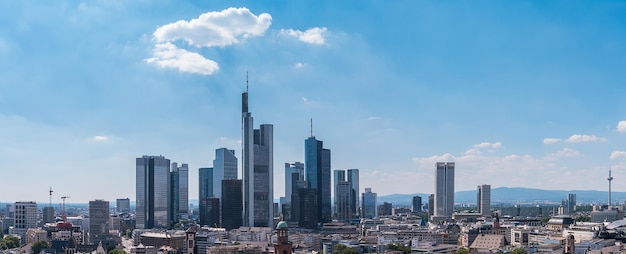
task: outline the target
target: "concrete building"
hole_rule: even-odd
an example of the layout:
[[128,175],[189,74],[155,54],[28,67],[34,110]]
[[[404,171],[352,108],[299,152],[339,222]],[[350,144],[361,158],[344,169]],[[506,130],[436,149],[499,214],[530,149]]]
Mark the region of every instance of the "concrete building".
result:
[[299,181],[305,181],[304,164],[300,162],[293,162],[291,163],[285,163],[285,203],[290,205],[292,196],[297,190],[297,185]]
[[434,200],[434,217],[450,218],[454,211],[454,180],[455,162],[437,162],[435,167]]
[[253,129],[253,118],[248,109],[248,89],[242,95],[242,142],[243,149],[242,153],[243,167],[243,187],[244,225],[249,226],[273,227],[274,222],[273,203],[273,125],[269,124],[262,124],[259,129]]
[[335,201],[336,210],[335,212],[337,221],[347,222],[349,223],[352,219],[353,214],[354,210],[351,206],[352,202],[352,191],[351,184],[347,181],[342,181],[337,184],[335,194],[336,192]]
[[43,208],[43,222],[46,223],[53,223],[55,220],[55,212],[54,207],[50,206]]
[[13,212],[14,217],[13,228],[10,227],[9,234],[19,235],[22,240],[23,244],[26,239],[26,233],[29,228],[37,228],[37,217],[38,215],[36,202],[32,201],[27,202],[15,202],[14,207],[14,214]]
[[378,216],[377,213],[377,194],[372,192],[370,188],[365,188],[365,192],[363,193],[362,194],[362,218],[375,218]]
[[170,169],[170,160],[162,156],[145,156],[136,159],[136,229],[163,228],[170,228],[172,216],[170,206],[171,202]]
[[221,181],[227,179],[238,179],[237,166],[238,162],[234,150],[230,150],[226,148],[220,148],[215,150],[215,158],[213,161],[213,193],[214,197],[221,199]]
[[116,199],[116,211],[119,213],[126,213],[130,212],[130,199],[128,198],[125,198],[121,199]]
[[218,227],[221,225],[220,218],[220,209],[221,211],[220,203],[220,199],[216,198],[201,198],[199,206],[199,218],[201,226]]
[[334,200],[333,209],[333,217],[336,217],[338,212],[338,198],[337,200],[338,194],[338,184],[341,182],[345,182],[346,180],[345,170],[333,170],[333,196]]
[[89,201],[89,242],[92,244],[97,244],[101,241],[106,240],[109,235],[110,225],[109,223],[110,219],[109,205],[109,201],[99,200],[95,200],[93,201]]
[[483,184],[478,186],[477,199],[477,212],[481,214],[486,216],[491,214],[491,204],[490,206],[491,200],[491,186],[486,184]]
[[322,223],[331,221],[332,210],[331,199],[331,153],[329,149],[323,148],[323,142],[312,136],[305,140],[305,162],[306,180],[312,189],[317,189],[318,201],[319,207],[317,207],[319,217],[318,222]]

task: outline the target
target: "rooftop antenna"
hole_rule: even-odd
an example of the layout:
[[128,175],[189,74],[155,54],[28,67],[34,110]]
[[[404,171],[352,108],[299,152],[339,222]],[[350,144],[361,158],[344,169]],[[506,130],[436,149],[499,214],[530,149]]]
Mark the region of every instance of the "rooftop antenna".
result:
[[51,187],[50,186],[49,193],[49,207],[52,207],[52,195],[53,191]]
[[248,91],[248,71],[246,71],[246,94]]
[[310,136],[313,137],[313,121],[311,117],[310,120]]

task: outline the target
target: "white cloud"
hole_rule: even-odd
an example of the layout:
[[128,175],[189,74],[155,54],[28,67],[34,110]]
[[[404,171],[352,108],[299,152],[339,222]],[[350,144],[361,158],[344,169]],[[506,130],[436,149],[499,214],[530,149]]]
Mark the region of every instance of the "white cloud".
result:
[[303,63],[299,62],[295,64],[294,67],[296,69],[300,69],[304,67],[306,65]]
[[557,143],[562,141],[562,139],[556,138],[544,138],[543,143],[546,144],[552,144]]
[[368,120],[371,121],[380,120],[381,118],[382,117],[375,116],[372,116],[368,117]]
[[573,149],[569,148],[564,148],[548,156],[549,158],[568,157],[576,157],[581,155],[579,152]]
[[97,135],[91,138],[92,141],[97,142],[105,142],[109,140],[109,138],[105,136]]
[[484,142],[477,144],[472,147],[477,148],[498,148],[502,147],[502,146],[501,142],[489,143],[491,142]]
[[483,153],[479,150],[480,149],[473,148],[468,150],[463,154],[470,155],[479,155]]
[[610,159],[613,160],[621,158],[626,158],[626,151],[613,151],[610,156]]
[[217,62],[205,58],[201,55],[197,53],[187,51],[179,48],[169,42],[157,44],[153,51],[153,57],[144,59],[145,62],[157,64],[159,66],[165,68],[175,68],[182,72],[195,73],[205,75],[210,75],[219,69]]
[[325,27],[319,28],[321,27],[315,27],[307,30],[303,32],[303,31],[291,29],[281,29],[280,34],[285,35],[291,36],[297,38],[301,41],[310,44],[321,45],[325,44],[325,37],[327,33],[327,28]]
[[565,141],[572,143],[592,142],[605,142],[606,140],[606,138],[598,137],[594,135],[585,135],[575,134],[571,136]]
[[192,45],[198,47],[209,47],[218,46],[222,47],[237,43],[249,37],[263,35],[266,30],[270,27],[272,19],[271,15],[267,13],[263,13],[257,16],[252,13],[246,8],[230,8],[217,12],[209,12],[202,14],[197,18],[188,21],[182,20],[159,27],[153,34],[154,38],[159,42],[166,42],[170,41],[183,40]]
[[301,99],[303,103],[307,103],[308,101],[309,100],[305,97],[302,97]]
[[620,132],[626,132],[626,120],[621,120],[623,121],[619,121],[617,125],[617,130]]

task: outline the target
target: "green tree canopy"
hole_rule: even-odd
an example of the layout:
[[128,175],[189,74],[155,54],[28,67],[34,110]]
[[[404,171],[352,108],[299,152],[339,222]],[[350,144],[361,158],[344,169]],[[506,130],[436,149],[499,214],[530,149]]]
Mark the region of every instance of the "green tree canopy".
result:
[[411,252],[411,249],[409,247],[403,246],[405,245],[388,244],[387,247],[388,249],[397,251],[401,251],[406,254]]
[[346,245],[342,244],[336,244],[333,249],[333,250],[332,254],[357,254],[357,252],[355,249],[347,247]]
[[453,253],[456,254],[468,254],[469,252],[470,251],[466,248],[461,248],[455,252]]
[[113,249],[109,251],[108,254],[125,254],[127,253],[123,250],[119,249]]
[[11,249],[16,248],[20,246],[20,240],[18,237],[11,235],[9,235],[0,240],[0,249]]
[[528,254],[528,252],[522,248],[516,248],[509,253],[513,254]]
[[47,241],[43,241],[39,240],[41,241],[37,241],[32,244],[31,250],[33,254],[37,254],[41,252],[42,250],[50,247],[49,243]]

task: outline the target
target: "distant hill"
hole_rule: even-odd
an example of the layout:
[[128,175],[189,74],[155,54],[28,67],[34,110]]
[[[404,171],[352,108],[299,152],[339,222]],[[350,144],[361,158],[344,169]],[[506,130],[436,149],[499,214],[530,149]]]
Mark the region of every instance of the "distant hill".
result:
[[[577,195],[577,202],[582,203],[602,203],[608,200],[608,191],[584,190],[549,190],[515,187],[500,187],[491,189],[491,197],[492,203],[526,203],[533,204],[558,203],[567,198],[568,194],[573,193]],[[393,194],[378,197],[378,203],[389,202],[395,205],[405,205],[410,204],[413,196],[418,195],[422,197],[422,203],[427,203],[429,194],[420,193],[414,194]],[[477,190],[463,191],[455,192],[455,202],[460,203],[476,203]],[[626,192],[612,192],[612,201],[617,202],[623,202],[626,198]]]

